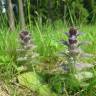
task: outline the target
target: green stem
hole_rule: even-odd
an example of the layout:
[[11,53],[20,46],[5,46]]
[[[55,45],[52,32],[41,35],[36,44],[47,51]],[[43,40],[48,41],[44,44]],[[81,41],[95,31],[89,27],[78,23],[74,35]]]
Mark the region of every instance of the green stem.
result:
[[75,67],[76,61],[76,57],[72,56],[70,56],[69,59],[69,63],[70,73],[74,73],[72,74],[76,73],[76,68]]

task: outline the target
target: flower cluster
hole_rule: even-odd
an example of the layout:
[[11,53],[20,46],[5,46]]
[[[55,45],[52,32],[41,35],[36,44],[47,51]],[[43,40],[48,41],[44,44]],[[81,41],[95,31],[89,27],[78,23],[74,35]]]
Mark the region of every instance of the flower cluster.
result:
[[68,38],[68,42],[67,40],[66,43],[68,47],[69,51],[71,55],[75,55],[79,53],[78,43],[77,38],[77,37],[79,34],[78,30],[74,27],[71,27],[68,33],[67,34]]
[[38,55],[35,51],[36,46],[34,45],[32,39],[31,38],[31,34],[27,31],[22,31],[19,35],[19,39],[20,37],[19,41],[21,46],[17,51],[18,51],[17,63],[18,61],[19,65],[22,65],[19,67],[23,67],[21,66],[26,67],[24,66],[28,67],[25,69],[31,68],[34,60],[36,56],[37,58]]
[[[85,64],[80,62],[79,64],[77,61],[77,57],[80,56],[78,57],[85,55],[83,54],[87,54],[83,52],[79,47],[80,45],[84,43],[85,44],[87,43],[85,42],[78,42],[77,37],[79,34],[80,36],[80,32],[78,32],[78,30],[74,27],[72,27],[68,30],[70,31],[66,33],[66,34],[68,38],[68,40],[66,41],[62,40],[62,43],[65,45],[67,45],[68,49],[67,53],[63,52],[63,55],[64,53],[66,57],[67,55],[67,63],[68,61],[67,67],[68,71],[75,73],[74,72],[76,73],[77,70],[81,70],[85,68],[90,68],[94,66],[91,64]],[[64,69],[63,67],[64,71],[66,69],[66,65],[65,67],[66,63],[65,65],[63,64]]]
[[23,48],[30,48],[31,46],[31,35],[26,31],[22,31],[20,34],[20,42]]

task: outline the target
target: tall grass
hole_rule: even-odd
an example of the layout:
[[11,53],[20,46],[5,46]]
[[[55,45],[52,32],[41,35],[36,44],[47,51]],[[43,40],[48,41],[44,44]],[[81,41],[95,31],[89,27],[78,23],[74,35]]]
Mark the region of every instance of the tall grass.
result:
[[[43,60],[40,61],[46,64],[45,65],[49,63],[53,65],[53,66],[57,63],[58,59],[58,57],[57,53],[65,49],[59,44],[59,42],[61,39],[65,39],[67,38],[64,32],[68,31],[68,26],[61,21],[58,21],[53,24],[47,23],[41,27],[38,22],[35,22],[35,25],[31,25],[30,29],[29,27],[28,29],[32,36],[34,42],[37,47],[36,49],[37,51],[40,55],[39,57]],[[1,65],[0,72],[0,77],[4,80],[12,79],[17,74],[15,70],[17,64],[16,61],[16,48],[18,48],[19,43],[18,41],[20,29],[18,27],[17,30],[14,32],[10,32],[7,27],[2,27],[0,30],[0,67]],[[86,40],[90,42],[90,44],[88,45],[84,45],[82,48],[88,53],[94,54],[94,56],[91,60],[91,62],[96,63],[96,43],[95,32],[96,30],[95,25],[81,25],[80,27],[80,31],[84,33],[84,35],[80,36],[79,40],[84,41]],[[59,83],[58,80],[62,76],[58,77],[58,73],[57,76],[58,79],[55,79],[57,80],[56,83],[58,82],[57,86],[56,84],[57,87]],[[70,83],[72,88],[78,87],[78,83],[76,86],[72,87],[74,82],[71,85],[71,82],[69,82]],[[89,88],[93,88],[93,85],[91,87],[91,82],[90,81],[90,85],[87,90],[91,89]],[[55,81],[54,82],[55,77],[54,76],[51,83],[53,84]],[[94,83],[96,80],[92,81],[92,83],[93,84],[95,85],[96,83]],[[86,61],[89,62],[90,62],[90,59]],[[71,79],[74,81],[73,76]],[[68,83],[68,82],[67,81],[66,85]],[[95,69],[94,72],[95,74]],[[45,78],[47,77],[42,77]],[[69,78],[68,80],[70,81]],[[75,91],[76,92],[77,88]],[[87,93],[83,93],[85,94]],[[84,95],[86,96],[88,95]]]
[[[58,22],[57,22],[53,24],[48,24],[50,23],[43,25],[43,27],[40,26],[38,22],[36,22],[36,26],[34,25],[33,24],[31,28],[29,28],[29,30],[32,34],[32,37],[34,41],[37,46],[37,52],[39,52],[40,56],[44,57],[45,58],[52,58],[57,55],[55,54],[58,53],[61,49],[62,51],[62,47],[59,43],[59,39],[60,40],[64,38],[66,39],[66,35],[65,37],[64,32],[68,31],[68,27],[63,23],[60,21]],[[18,35],[20,31],[21,30],[17,30],[14,32],[10,32],[9,33],[8,28],[4,27],[4,28],[0,30],[0,52],[1,50],[0,54],[6,54],[14,58],[15,55],[16,57],[16,49],[18,45],[18,37],[19,39]],[[95,44],[96,46],[95,37],[95,33],[96,29],[94,24],[94,26],[88,25],[84,25],[84,26],[83,28],[83,24],[80,28],[80,31],[84,33],[84,35],[80,36],[81,42],[82,40],[84,41],[88,41],[91,43],[88,45],[84,45],[83,47],[85,51],[89,53],[96,54],[96,48]]]

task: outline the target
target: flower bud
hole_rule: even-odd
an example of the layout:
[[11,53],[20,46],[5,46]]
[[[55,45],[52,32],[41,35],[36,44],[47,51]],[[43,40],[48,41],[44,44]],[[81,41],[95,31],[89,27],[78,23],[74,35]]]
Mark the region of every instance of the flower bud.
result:
[[76,36],[77,34],[77,29],[73,27],[71,27],[69,31],[69,36],[74,36],[72,35]]

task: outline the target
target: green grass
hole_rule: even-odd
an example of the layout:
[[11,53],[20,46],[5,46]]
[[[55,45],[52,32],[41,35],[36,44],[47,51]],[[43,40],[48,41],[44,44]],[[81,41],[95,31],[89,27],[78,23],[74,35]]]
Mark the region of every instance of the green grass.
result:
[[[33,40],[35,44],[36,45],[37,45],[36,51],[41,55],[39,55],[41,62],[40,60],[41,65],[43,62],[45,65],[49,64],[49,66],[53,66],[51,65],[55,66],[55,65],[58,61],[58,53],[61,51],[66,49],[66,47],[64,47],[58,42],[62,39],[67,39],[66,34],[65,36],[64,32],[67,32],[69,28],[68,26],[60,21],[58,21],[53,24],[47,23],[49,24],[40,25],[36,21],[36,24],[31,26],[28,30],[32,35]],[[18,27],[17,30],[14,32],[10,32],[7,27],[2,27],[0,30],[0,78],[6,82],[7,80],[7,82],[13,79],[18,73],[19,72],[15,71],[17,67],[16,58],[17,54],[16,53],[16,49],[18,48],[19,44],[19,34],[20,30]],[[75,92],[76,93],[80,91],[79,84],[80,83],[76,81],[77,83],[74,87],[75,82],[73,77],[71,77],[68,79],[70,82],[69,83],[64,79],[66,76],[65,77],[60,75],[58,78],[58,74],[55,74],[53,77],[45,73],[45,74],[41,72],[39,74],[42,78],[41,82],[46,83],[48,84],[49,88],[52,88],[55,86],[56,86],[55,88],[57,91],[56,91],[59,96],[71,96],[67,94],[70,94]],[[78,27],[80,27],[80,31],[84,33],[79,38],[79,40],[84,41],[88,41],[91,43],[87,45],[83,45],[81,48],[86,52],[94,55],[94,57],[90,59],[89,59],[85,62],[96,63],[96,30],[95,25],[82,25]],[[85,87],[81,90],[85,90],[84,91],[80,93],[83,94],[79,96],[96,96],[92,94],[95,94],[96,92],[91,89],[96,89],[94,85],[96,85],[96,82],[95,75],[93,79],[88,81],[89,82],[90,82],[89,86],[87,88]],[[66,95],[60,95],[59,91],[61,87],[60,86],[62,85],[58,84],[63,80],[65,80],[65,85],[66,85],[64,90],[65,94]],[[95,69],[91,71],[95,72],[94,73],[96,76],[96,71]],[[46,81],[49,77],[49,81],[47,83]],[[54,82],[58,83],[54,85]],[[72,79],[72,81],[71,83],[70,78]],[[20,96],[18,95],[13,95],[16,96]],[[53,87],[51,85],[52,83],[53,85]],[[59,88],[59,90],[56,89],[57,88]],[[55,92],[53,89],[51,90]],[[87,89],[88,91],[87,93],[86,91]],[[50,67],[48,68],[52,69]],[[44,69],[43,72],[45,72]],[[71,86],[70,88],[68,87]],[[59,83],[58,81],[59,79]],[[91,95],[88,95],[89,94]]]

